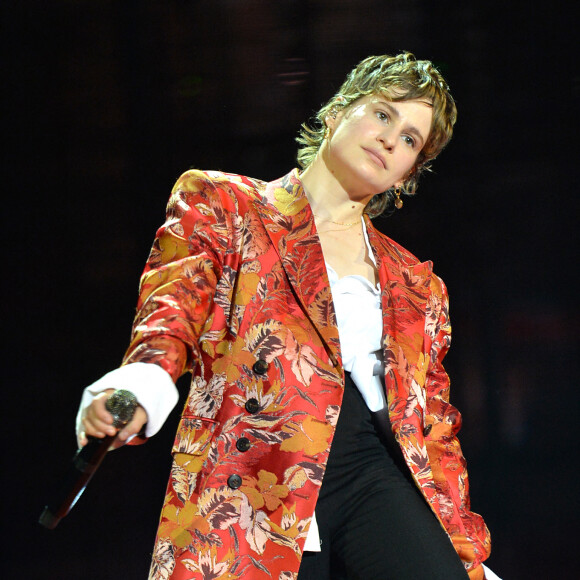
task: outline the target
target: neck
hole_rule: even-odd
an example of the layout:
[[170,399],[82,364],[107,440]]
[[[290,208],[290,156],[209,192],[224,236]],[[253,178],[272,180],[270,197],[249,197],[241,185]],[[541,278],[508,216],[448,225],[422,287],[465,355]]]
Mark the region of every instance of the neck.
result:
[[350,223],[360,220],[366,205],[372,196],[360,199],[354,199],[329,170],[318,156],[307,169],[300,176],[305,192],[313,212],[316,217],[321,220],[345,223]]

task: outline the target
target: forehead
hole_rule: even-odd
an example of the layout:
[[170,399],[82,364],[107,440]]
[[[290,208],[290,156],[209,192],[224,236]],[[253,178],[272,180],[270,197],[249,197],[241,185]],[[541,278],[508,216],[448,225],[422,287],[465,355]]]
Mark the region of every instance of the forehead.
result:
[[385,92],[373,93],[364,97],[368,102],[377,102],[382,101],[394,104],[405,103],[412,103],[421,104],[429,108],[433,109],[433,101],[428,97],[405,98],[407,93],[394,89],[389,92]]

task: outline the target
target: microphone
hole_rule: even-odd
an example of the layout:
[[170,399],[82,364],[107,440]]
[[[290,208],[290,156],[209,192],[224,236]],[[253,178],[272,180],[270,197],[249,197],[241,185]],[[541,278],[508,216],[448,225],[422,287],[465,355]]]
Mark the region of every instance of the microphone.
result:
[[[49,529],[54,529],[62,518],[66,516],[84,491],[90,480],[101,463],[105,455],[118,435],[106,436],[102,438],[88,437],[89,442],[82,448],[78,450],[72,459],[72,463],[59,489],[54,492],[52,498],[46,505],[39,519],[39,524]],[[113,417],[113,426],[119,430],[131,421],[138,403],[134,394],[126,390],[117,390],[107,400],[105,406]]]

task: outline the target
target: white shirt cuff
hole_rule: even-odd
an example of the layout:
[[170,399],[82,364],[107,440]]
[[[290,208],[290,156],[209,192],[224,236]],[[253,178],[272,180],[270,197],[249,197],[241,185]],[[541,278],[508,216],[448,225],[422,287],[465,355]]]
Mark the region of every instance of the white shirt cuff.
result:
[[148,420],[145,431],[146,437],[151,437],[159,431],[177,402],[179,397],[177,389],[170,375],[158,364],[137,362],[125,365],[108,373],[92,384],[84,389],[76,421],[76,428],[77,436],[83,430],[81,420],[84,411],[98,394],[108,389],[124,389],[133,393],[136,397],[138,402],[147,412]]

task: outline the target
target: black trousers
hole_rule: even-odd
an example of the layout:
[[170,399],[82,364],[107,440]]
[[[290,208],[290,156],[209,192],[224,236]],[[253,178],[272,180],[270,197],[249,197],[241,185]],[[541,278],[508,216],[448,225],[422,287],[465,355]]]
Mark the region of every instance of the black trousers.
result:
[[352,379],[347,373],[344,400],[316,510],[316,515],[321,541],[321,552],[305,552],[297,580],[466,580],[468,576],[449,538],[414,483],[384,417],[380,428],[377,415],[370,412]]

